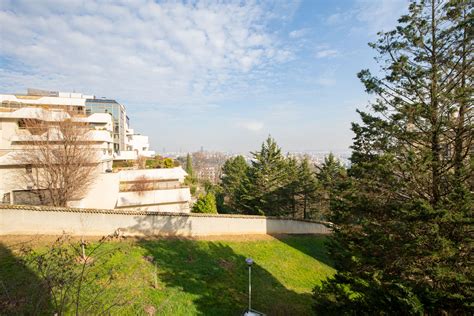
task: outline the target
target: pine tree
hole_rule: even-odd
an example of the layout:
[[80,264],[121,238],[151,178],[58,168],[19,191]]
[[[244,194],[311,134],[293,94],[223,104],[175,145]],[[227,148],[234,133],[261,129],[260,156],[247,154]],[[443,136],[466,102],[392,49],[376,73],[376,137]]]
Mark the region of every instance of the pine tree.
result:
[[345,177],[348,175],[346,170],[339,160],[336,159],[334,155],[331,152],[324,160],[322,165],[317,167],[318,171],[316,176],[318,181],[318,185],[317,189],[319,200],[320,213],[324,219],[328,219],[330,215],[330,205],[337,195],[345,182]]
[[279,195],[281,195],[281,208],[280,215],[289,215],[294,218],[300,217],[299,214],[300,195],[301,187],[302,183],[299,177],[299,167],[297,159],[288,155],[284,161],[283,167],[284,175],[280,191]]
[[185,170],[188,174],[189,177],[194,178],[194,173],[193,169],[192,156],[188,153],[186,157],[186,163]]
[[262,144],[260,151],[252,153],[253,159],[243,186],[242,201],[243,206],[247,213],[267,215],[283,215],[288,211],[285,205],[288,201],[285,200],[285,196],[282,191],[285,183],[286,172],[285,165],[285,159],[280,149],[274,139],[269,136],[266,141]]
[[352,124],[355,136],[347,189],[339,194],[331,209],[335,230],[332,240],[331,253],[338,271],[335,278],[315,289],[315,310],[327,314],[347,312],[358,314],[470,314],[473,310],[473,273],[471,268],[473,207],[472,202],[472,137],[472,33],[473,9],[470,1],[430,1],[411,2],[408,14],[402,17],[396,30],[380,34],[380,40],[370,45],[380,54],[378,60],[385,75],[380,79],[366,70],[358,73],[368,92],[377,96],[370,113],[359,111],[363,124]]
[[311,167],[308,157],[305,157],[300,163],[298,167],[298,183],[299,191],[298,191],[301,201],[302,219],[308,219],[313,217],[313,211],[316,210],[318,198],[317,194],[318,184],[315,174]]
[[238,212],[242,211],[242,204],[241,200],[242,190],[243,183],[244,183],[247,176],[248,169],[249,167],[244,157],[240,155],[229,159],[224,163],[222,169],[221,184],[226,197],[225,204],[234,211]]

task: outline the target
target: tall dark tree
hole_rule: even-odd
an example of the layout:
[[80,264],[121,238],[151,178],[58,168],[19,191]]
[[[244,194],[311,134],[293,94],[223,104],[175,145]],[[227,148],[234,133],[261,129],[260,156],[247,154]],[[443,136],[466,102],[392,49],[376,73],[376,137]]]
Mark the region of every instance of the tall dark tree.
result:
[[280,215],[289,215],[294,218],[299,217],[299,209],[300,200],[301,182],[299,178],[299,165],[297,159],[293,157],[289,156],[284,160],[284,164],[282,165],[284,173],[284,178],[282,178],[281,189],[276,193],[282,197],[281,201],[282,203],[281,208]]
[[337,197],[338,201],[331,210],[335,231],[332,241],[331,253],[338,271],[335,278],[315,289],[315,310],[325,314],[351,313],[356,314],[473,314],[473,274],[471,266],[473,219],[472,190],[472,125],[472,29],[473,18],[472,1],[452,1],[424,0],[410,3],[409,13],[401,17],[396,30],[380,34],[380,39],[371,45],[378,53],[383,77],[376,77],[367,70],[360,71],[359,76],[367,91],[378,96],[368,112],[359,111],[363,124],[352,124],[355,135],[348,188]]
[[225,205],[218,211],[281,216],[290,216],[294,218],[310,218],[316,209],[318,197],[316,193],[317,185],[315,174],[307,158],[300,161],[296,158],[282,155],[281,150],[273,139],[270,137],[263,143],[260,151],[253,153],[254,158],[250,166],[243,156],[238,156],[227,160],[222,169],[221,186],[223,190]]
[[240,155],[229,159],[224,163],[222,170],[221,184],[225,198],[225,204],[234,211],[238,212],[242,210],[241,198],[242,194],[242,186],[246,179],[249,166],[243,156]]
[[300,206],[302,213],[302,219],[308,219],[317,215],[317,218],[320,219],[322,214],[313,214],[320,211],[317,208],[319,198],[317,195],[318,184],[314,170],[312,169],[308,158],[306,156],[300,163],[298,167],[298,191],[300,198]]
[[186,161],[185,170],[188,174],[188,176],[192,178],[194,177],[193,164],[192,160],[192,156],[188,153],[186,157]]
[[317,173],[316,177],[318,181],[317,193],[318,193],[319,210],[321,215],[324,219],[328,219],[330,208],[331,200],[334,200],[335,195],[339,192],[341,184],[344,182],[344,179],[347,175],[347,171],[338,159],[331,153],[325,157],[323,164],[317,167]]
[[266,141],[262,144],[260,151],[252,153],[253,157],[246,181],[244,182],[242,201],[243,206],[248,213],[267,215],[282,215],[288,212],[286,206],[288,202],[283,194],[283,189],[285,182],[286,173],[285,158],[282,154],[280,148],[277,144],[274,139],[269,136]]

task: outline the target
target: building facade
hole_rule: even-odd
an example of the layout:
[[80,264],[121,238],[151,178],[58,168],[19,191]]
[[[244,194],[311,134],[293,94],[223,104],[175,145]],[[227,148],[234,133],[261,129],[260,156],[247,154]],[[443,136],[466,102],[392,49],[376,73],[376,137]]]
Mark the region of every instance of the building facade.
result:
[[[141,156],[152,157],[155,152],[150,150],[147,136],[137,134],[130,128],[125,107],[114,100],[106,99],[98,99],[91,95],[29,89],[26,95],[10,94],[0,94],[0,203],[15,204],[36,204],[30,199],[23,199],[32,188],[29,184],[18,180],[30,171],[29,167],[18,159],[19,155],[34,146],[42,147],[45,143],[45,135],[50,135],[49,129],[53,129],[61,122],[69,121],[86,126],[87,130],[84,140],[97,158],[97,167],[94,172],[94,183],[82,199],[70,202],[71,206],[95,208],[147,207],[148,210],[189,212],[190,192],[183,184],[185,172],[181,168],[167,169],[124,170],[113,173],[113,161],[130,154],[127,160],[134,160]],[[32,130],[26,122],[43,122],[47,129]],[[56,146],[62,141],[59,137],[55,142]]]
[[126,115],[125,107],[116,101],[111,99],[93,98],[85,99],[85,109],[86,115],[97,113],[107,113],[112,116],[113,124],[113,130],[114,152],[117,153],[126,150],[126,137],[127,121],[128,119]]

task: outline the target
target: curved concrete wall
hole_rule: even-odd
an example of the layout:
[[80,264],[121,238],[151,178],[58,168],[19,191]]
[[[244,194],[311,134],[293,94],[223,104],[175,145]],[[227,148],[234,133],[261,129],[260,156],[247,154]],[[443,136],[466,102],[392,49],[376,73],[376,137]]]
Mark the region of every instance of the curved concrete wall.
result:
[[126,236],[140,236],[163,235],[186,236],[231,235],[254,234],[329,234],[332,230],[322,223],[258,216],[224,215],[178,214],[173,214],[131,211],[104,210],[53,208],[40,207],[0,206],[0,235],[34,235],[38,234],[55,235],[65,232],[72,235],[99,236],[117,233]]

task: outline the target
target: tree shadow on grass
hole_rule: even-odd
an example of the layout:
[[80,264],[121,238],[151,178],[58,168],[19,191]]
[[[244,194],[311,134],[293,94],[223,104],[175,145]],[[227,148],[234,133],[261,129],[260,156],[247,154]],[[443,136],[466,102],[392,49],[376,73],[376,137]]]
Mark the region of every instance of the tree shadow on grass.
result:
[[[153,258],[158,267],[159,279],[169,288],[174,288],[190,294],[195,298],[193,302],[199,315],[240,315],[248,305],[248,270],[244,256],[236,254],[229,246],[219,242],[199,242],[187,239],[164,239],[160,240],[141,240],[137,243],[145,249]],[[311,296],[307,294],[299,294],[289,290],[256,262],[252,268],[252,308],[270,315],[306,315],[311,314]]]
[[47,315],[52,313],[51,299],[43,283],[18,257],[14,255],[12,251],[4,245],[0,243],[0,315]]
[[285,235],[281,234],[279,235],[273,235],[271,236],[299,251],[309,256],[330,267],[334,268],[334,264],[328,255],[327,248],[328,236],[322,235]]

